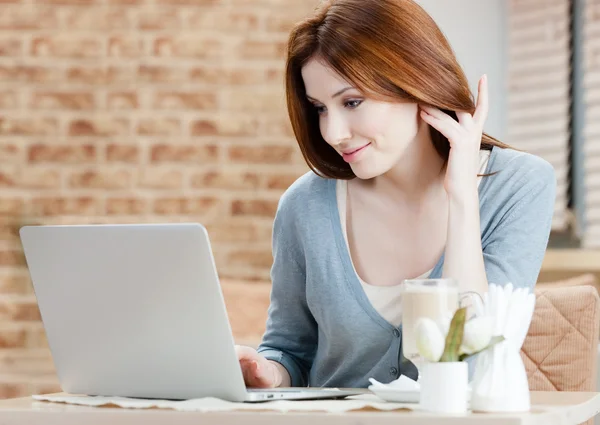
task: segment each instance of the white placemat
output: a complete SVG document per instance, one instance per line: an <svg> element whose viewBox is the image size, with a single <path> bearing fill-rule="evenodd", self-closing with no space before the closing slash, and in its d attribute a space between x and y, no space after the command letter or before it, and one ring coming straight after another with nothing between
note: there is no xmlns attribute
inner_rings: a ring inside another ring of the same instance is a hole
<svg viewBox="0 0 600 425"><path fill-rule="evenodd" d="M141 399L122 397L111 397L76 395L33 395L32 398L39 401L43 401L88 406L114 406L132 409L146 409L150 408L169 409L180 411L189 411L210 412L240 410L252 411L269 410L282 412L295 411L323 411L333 413L338 413L369 408L384 411L390 411L403 409L412 410L418 409L418 404L393 403L384 401L374 395L367 395L353 396L343 400L312 400L294 401L282 400L257 403L243 403L231 402L215 398L204 398L179 401Z"/></svg>

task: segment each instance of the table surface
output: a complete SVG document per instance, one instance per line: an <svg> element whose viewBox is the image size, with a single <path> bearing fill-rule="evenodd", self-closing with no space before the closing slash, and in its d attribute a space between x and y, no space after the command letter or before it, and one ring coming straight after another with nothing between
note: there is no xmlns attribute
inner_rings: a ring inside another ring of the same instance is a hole
<svg viewBox="0 0 600 425"><path fill-rule="evenodd" d="M204 413L200 412L183 412L161 409L127 409L112 407L89 407L39 401L34 400L30 397L0 400L0 424L5 425L29 424L62 425L78 424L94 425L99 424L122 425L148 425L169 423L175 425L219 424L228 423L260 425L279 424L283 421L287 424L335 425L350 424L355 425L360 424L445 425L473 424L508 425L524 424L531 425L575 425L580 424L600 413L600 393L590 392L531 392L532 411L525 413L472 413L450 416L433 414L420 411L404 410L389 412L371 410L342 413L308 412L238 411Z"/></svg>

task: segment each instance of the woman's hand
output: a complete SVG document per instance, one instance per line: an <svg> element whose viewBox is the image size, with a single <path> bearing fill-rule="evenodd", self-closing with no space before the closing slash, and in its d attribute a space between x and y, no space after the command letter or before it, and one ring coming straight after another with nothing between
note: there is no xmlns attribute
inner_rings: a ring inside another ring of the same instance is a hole
<svg viewBox="0 0 600 425"><path fill-rule="evenodd" d="M463 197L477 195L477 176L479 168L479 153L484 124L488 114L488 91L487 78L485 74L479 81L477 102L474 114L462 111L457 111L458 122L450 116L437 108L420 105L421 111L420 115L423 120L436 129L448 139L450 144L450 150L444 183L446 191L451 199L456 200Z"/></svg>
<svg viewBox="0 0 600 425"><path fill-rule="evenodd" d="M274 362L268 360L260 354L254 348L236 345L235 348L242 371L245 383L247 387L258 388L272 388L281 386L283 379L281 371Z"/></svg>

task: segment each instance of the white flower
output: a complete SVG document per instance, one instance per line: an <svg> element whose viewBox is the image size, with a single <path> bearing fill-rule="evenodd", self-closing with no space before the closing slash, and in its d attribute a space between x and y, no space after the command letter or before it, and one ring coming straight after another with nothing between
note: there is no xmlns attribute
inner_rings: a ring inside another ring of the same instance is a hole
<svg viewBox="0 0 600 425"><path fill-rule="evenodd" d="M448 334L452 318L453 318L453 313L449 312L446 316L442 317L439 321L439 327L444 337Z"/></svg>
<svg viewBox="0 0 600 425"><path fill-rule="evenodd" d="M416 345L420 355L427 360L433 362L438 362L443 353L445 345L445 337L436 323L430 318L423 317L417 320L414 328Z"/></svg>
<svg viewBox="0 0 600 425"><path fill-rule="evenodd" d="M469 355L477 352L487 347L491 340L492 336L492 321L490 316L480 316L472 319L465 323L463 338L462 343L460 348L460 352Z"/></svg>

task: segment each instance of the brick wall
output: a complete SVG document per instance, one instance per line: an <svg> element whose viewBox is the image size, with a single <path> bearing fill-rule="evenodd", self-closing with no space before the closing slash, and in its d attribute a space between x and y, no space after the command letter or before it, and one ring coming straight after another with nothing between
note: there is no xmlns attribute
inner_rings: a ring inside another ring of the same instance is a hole
<svg viewBox="0 0 600 425"><path fill-rule="evenodd" d="M280 195L295 178L307 170L291 134L286 113L282 79L284 46L290 26L313 7L315 0L0 0L0 398L57 390L56 379L18 239L18 226L33 223L79 223L197 221L207 224L221 277L233 279L266 280L271 262L270 241L273 215ZM243 298L243 288L229 293Z"/></svg>

